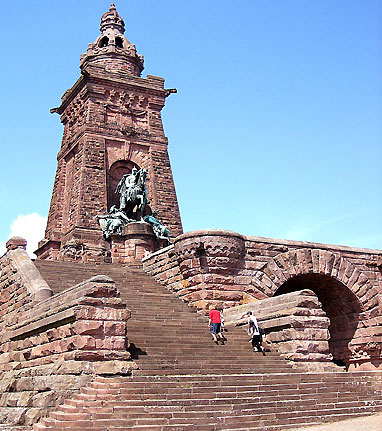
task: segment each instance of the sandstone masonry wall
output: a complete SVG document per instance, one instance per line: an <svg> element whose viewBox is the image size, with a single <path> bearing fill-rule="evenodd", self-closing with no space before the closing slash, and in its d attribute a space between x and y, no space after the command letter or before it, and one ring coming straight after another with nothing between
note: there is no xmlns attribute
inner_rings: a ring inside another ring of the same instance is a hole
<svg viewBox="0 0 382 431"><path fill-rule="evenodd" d="M181 297L179 293L189 282L183 278L179 265L177 257L174 250L174 246L171 245L160 250L143 259L145 271L151 275L154 279Z"/></svg>
<svg viewBox="0 0 382 431"><path fill-rule="evenodd" d="M9 422L15 424L31 424L75 392L97 375L130 374L134 366L127 351L126 322L130 314L121 300L112 280L104 276L97 276L59 294L37 301L36 298L41 290L31 291L28 276L19 269L13 252L9 252L0 261L1 277L0 334L0 422ZM19 254L26 254L24 250L13 250Z"/></svg>
<svg viewBox="0 0 382 431"><path fill-rule="evenodd" d="M233 307L224 311L225 327L247 325L247 318L242 316L248 311L252 311L257 318L259 325L266 333L266 344L270 344L275 349L287 360L293 361L294 365L305 371L319 371L328 370L339 371L338 367L333 365L328 341L330 337L329 328L330 321L321 307L316 295L311 290L302 290Z"/></svg>
<svg viewBox="0 0 382 431"><path fill-rule="evenodd" d="M170 235L174 237L182 233L182 227L175 188L167 149L168 141L164 134L161 116L161 111L170 92L164 88L164 78L149 76L146 79L117 72L100 64L87 64L84 68L82 77L63 95L61 106L52 110L61 115L61 120L64 126L62 145L57 157L58 163L45 236L36 252L39 259L51 259L104 262L110 247L102 238L102 232L95 216L107 213L115 196L115 184L111 184L113 169L119 163L118 180L134 166L148 169L147 190L150 208L158 210L160 220L170 229Z"/></svg>
<svg viewBox="0 0 382 431"><path fill-rule="evenodd" d="M154 254L143 260L145 270L163 284L167 286L191 306L201 310L206 310L210 304L229 308L252 299L260 300L274 296L308 288L314 291L330 320L330 351L337 360L345 362L350 369L369 369L368 366L382 368L382 251L295 241L279 240L257 237L246 237L230 231L205 230L186 233L176 238L173 247ZM178 278L166 281L169 268Z"/></svg>

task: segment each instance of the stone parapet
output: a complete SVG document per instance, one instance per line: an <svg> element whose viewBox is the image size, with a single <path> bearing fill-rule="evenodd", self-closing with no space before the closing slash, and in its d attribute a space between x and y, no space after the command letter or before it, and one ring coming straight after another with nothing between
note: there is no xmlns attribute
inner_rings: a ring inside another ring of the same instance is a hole
<svg viewBox="0 0 382 431"><path fill-rule="evenodd" d="M69 396L77 391L97 375L130 375L134 365L127 350L126 322L130 315L121 299L112 279L105 276L97 276L55 295L36 302L39 292L47 292L40 287L46 287L31 269L21 254L24 250L14 250L0 260L1 271L0 340L0 389L2 393L0 400L0 421L22 425L34 423L40 416L44 415ZM31 290L27 280L33 280L35 284Z"/></svg>
<svg viewBox="0 0 382 431"><path fill-rule="evenodd" d="M217 230L206 230L186 233L176 238L173 247L151 255L143 260L144 269L158 281L169 288L190 305L201 311L207 310L210 305L230 308L252 300L260 300L298 290L309 289L313 290L331 322L329 329L331 336L329 343L331 353L336 360L344 362L349 369L365 370L380 369L382 365L382 339L381 335L382 301L382 251L323 244L255 237L243 236L233 232Z"/></svg>
<svg viewBox="0 0 382 431"><path fill-rule="evenodd" d="M12 262L15 267L22 278L25 286L28 291L31 295L33 300L37 302L49 298L54 294L52 290L41 276L39 272L33 263L30 259L25 250L21 248L15 248L17 249L12 249L7 252L7 255Z"/></svg>
<svg viewBox="0 0 382 431"><path fill-rule="evenodd" d="M142 259L142 263L146 272L150 274L155 280L164 285L170 290L176 293L185 288L188 284L188 280L184 279L181 272L176 254L174 248L174 244L155 252L148 256Z"/></svg>
<svg viewBox="0 0 382 431"><path fill-rule="evenodd" d="M234 232L221 230L202 230L183 234L176 238L174 244L174 250L178 261L181 274L186 282L183 289L177 293L194 308L203 309L209 304L223 303L224 307L242 301L242 290L238 276L243 267L245 252L245 237Z"/></svg>
<svg viewBox="0 0 382 431"><path fill-rule="evenodd" d="M64 355L62 359L79 360L102 360L115 359L122 360L129 359L129 355L126 351L126 321L129 316L129 312L120 298L113 281L105 276L96 276L45 301L39 303L32 307L23 307L7 315L3 321L8 330L2 334L1 340L3 353L0 357L1 369L6 370L13 367L9 364L16 361L20 363L19 367L31 366L32 361L44 358L44 363L53 362L57 359L56 355ZM11 352L8 356L5 352Z"/></svg>
<svg viewBox="0 0 382 431"><path fill-rule="evenodd" d="M306 371L319 371L328 370L339 371L337 367L332 363L333 357L330 350L328 341L330 337L329 328L330 321L323 310L322 306L314 292L307 290L302 290L267 299L260 300L225 310L224 314L225 320L225 326L238 326L247 324L247 318L242 316L250 310L256 317L261 328L265 330L267 342L286 359L291 361L299 368Z"/></svg>

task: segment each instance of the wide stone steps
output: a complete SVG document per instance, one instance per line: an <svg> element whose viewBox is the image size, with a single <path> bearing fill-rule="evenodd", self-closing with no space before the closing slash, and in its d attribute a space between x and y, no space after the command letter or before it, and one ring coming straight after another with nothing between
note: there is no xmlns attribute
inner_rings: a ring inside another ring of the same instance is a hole
<svg viewBox="0 0 382 431"><path fill-rule="evenodd" d="M317 423L328 417L342 419L382 410L382 396L370 400L366 387L367 377L352 376L347 380L341 376L325 377L318 375L301 376L300 380L293 374L275 374L269 379L263 374L228 376L223 375L196 377L186 376L155 378L98 378L77 395L60 406L57 412L41 422L42 429L61 430L71 429L74 422L83 429L95 430L132 429L179 430L259 430L284 429L292 425ZM293 383L280 383L288 381L288 376Z"/></svg>
<svg viewBox="0 0 382 431"><path fill-rule="evenodd" d="M220 372L224 374L256 371L269 373L271 372L292 371L292 367L277 354L270 354L259 365L258 355L253 353L245 331L241 328L232 328L226 335L228 339L225 346L213 344L209 331L206 317L197 313L142 271L111 265L98 265L70 264L62 262L35 261L36 266L54 291L60 292L63 286L67 286L69 280L79 282L98 274L104 274L112 278L131 312L131 317L127 324L128 337L133 357L139 367L135 374L195 374Z"/></svg>
<svg viewBox="0 0 382 431"><path fill-rule="evenodd" d="M47 417L34 426L34 430L122 431L128 429L151 431L238 431L281 430L319 423L328 420L348 419L382 410L382 395L373 390L372 385L375 373L298 373L275 352L253 353L245 331L241 328L228 328L226 345L215 345L211 340L206 317L197 313L137 268L127 268L111 265L92 265L45 261L36 263L45 279L56 292L98 274L105 274L112 278L131 312L127 326L131 354L139 368L132 377L98 377Z"/></svg>
<svg viewBox="0 0 382 431"><path fill-rule="evenodd" d="M71 417L71 421L55 419L42 420L40 426L34 426L35 431L41 429L54 431L69 430L121 430L141 428L159 431L168 430L222 430L234 429L239 430L262 430L285 429L286 424L289 428L307 424L317 424L322 422L321 417L330 417L336 420L343 420L363 415L359 407L357 413L355 407L342 407L338 409L324 408L318 410L300 410L290 411L280 414L262 412L260 416L252 411L234 412L229 411L200 413L195 411L193 415L189 412L183 415L169 414L163 414L159 416L155 416L149 411L142 417L137 416L128 418L115 412L111 415L114 419L106 418L104 414L94 413L87 419L80 419L79 415Z"/></svg>

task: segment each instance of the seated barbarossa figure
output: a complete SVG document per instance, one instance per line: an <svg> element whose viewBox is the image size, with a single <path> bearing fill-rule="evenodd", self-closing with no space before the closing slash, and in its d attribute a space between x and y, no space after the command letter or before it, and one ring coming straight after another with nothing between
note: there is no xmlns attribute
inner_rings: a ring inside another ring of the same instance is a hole
<svg viewBox="0 0 382 431"><path fill-rule="evenodd" d="M143 218L144 221L152 225L153 231L157 238L160 239L164 239L168 241L169 244L170 242L169 235L170 233L166 226L160 222L158 218L157 219L158 213L158 212L154 210L152 214L148 215Z"/></svg>
<svg viewBox="0 0 382 431"><path fill-rule="evenodd" d="M114 204L110 209L109 213L102 216L96 216L100 225L102 229L104 238L109 239L112 234L116 234L121 235L122 233L122 227L129 223L135 221L128 218L124 212L119 210Z"/></svg>

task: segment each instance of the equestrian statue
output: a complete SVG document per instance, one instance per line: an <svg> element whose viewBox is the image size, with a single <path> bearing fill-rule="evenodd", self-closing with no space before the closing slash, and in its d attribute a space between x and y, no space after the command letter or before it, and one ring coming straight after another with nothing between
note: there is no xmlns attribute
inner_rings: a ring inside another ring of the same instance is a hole
<svg viewBox="0 0 382 431"><path fill-rule="evenodd" d="M109 240L112 234L122 235L123 227L130 223L137 222L147 223L151 225L156 238L165 240L169 243L169 231L157 218L158 213L155 211L148 215L144 215L145 209L149 202L147 196L146 181L148 170L143 168L139 169L133 167L130 173L124 174L120 180L116 188L115 193L120 195L119 200L119 208L115 205L112 206L107 214L96 217L101 228L102 228L104 239Z"/></svg>
<svg viewBox="0 0 382 431"><path fill-rule="evenodd" d="M133 166L132 173L123 175L116 188L115 193L120 194L120 203L119 210L125 212L127 216L137 214L138 219L142 219L144 210L148 203L146 187L145 183L146 181L148 170L144 169L137 170L137 168Z"/></svg>

